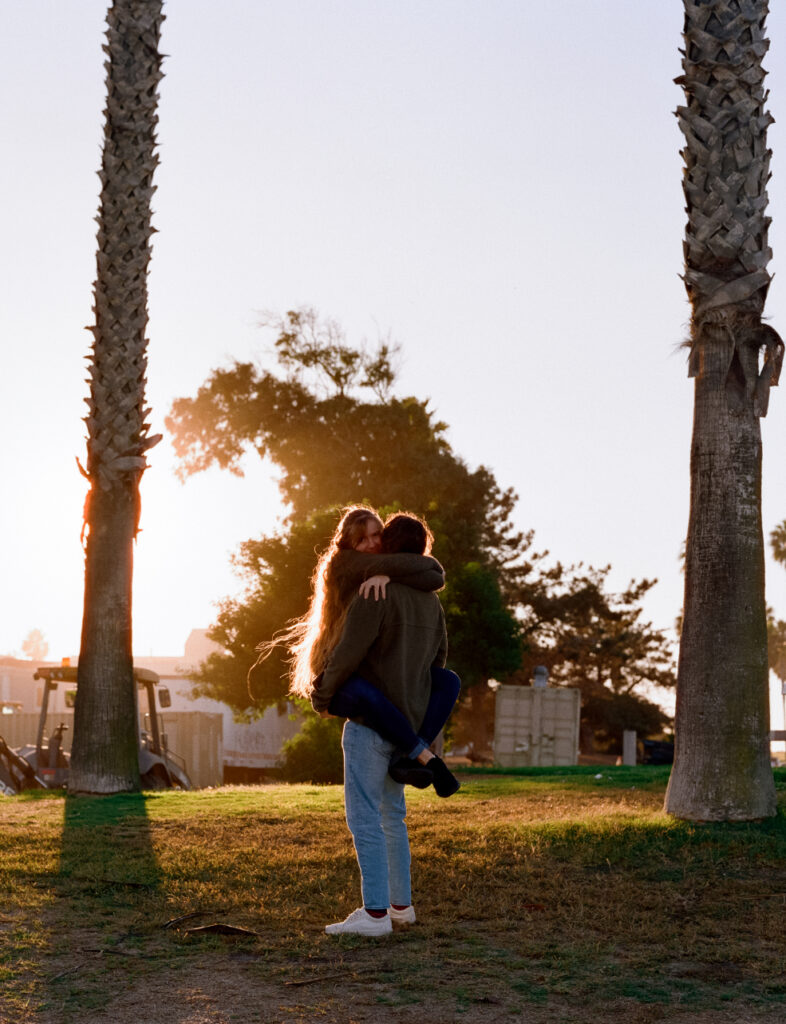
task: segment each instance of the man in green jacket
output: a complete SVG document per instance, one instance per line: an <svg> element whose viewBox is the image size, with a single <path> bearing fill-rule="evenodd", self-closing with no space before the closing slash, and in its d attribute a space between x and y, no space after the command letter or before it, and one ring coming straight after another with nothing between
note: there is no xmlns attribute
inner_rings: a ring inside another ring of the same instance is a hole
<svg viewBox="0 0 786 1024"><path fill-rule="evenodd" d="M432 666L444 667L447 645L444 615L437 595L390 582L385 600L375 601L356 597L350 606L340 641L333 651L312 702L317 711L326 709L335 691L355 672L369 681L402 712L416 731L423 719L430 697ZM360 869L363 904L344 921L326 926L327 934L385 935L392 931L392 922L413 923L416 916L411 902L410 859L403 786L387 774L394 745L358 721L346 722L342 739L345 767L345 810ZM389 552L429 553L432 537L427 525L414 515L403 513L390 518L383 532L383 549ZM422 745L423 749L409 753L434 772L436 789L438 777L452 793L459 786L443 762Z"/></svg>

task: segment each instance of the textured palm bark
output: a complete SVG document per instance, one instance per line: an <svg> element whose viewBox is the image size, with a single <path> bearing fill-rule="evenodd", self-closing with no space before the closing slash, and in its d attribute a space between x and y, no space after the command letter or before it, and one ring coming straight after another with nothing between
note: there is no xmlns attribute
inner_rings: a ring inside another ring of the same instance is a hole
<svg viewBox="0 0 786 1024"><path fill-rule="evenodd" d="M114 0L107 17L107 99L102 160L95 301L96 320L89 366L87 469L82 471L91 483L85 510L86 550L85 596L69 788L76 792L108 793L138 789L137 718L132 653L132 592L133 546L139 522L139 482L146 465L145 452L161 438L149 436L145 403L147 327L147 271L150 258L152 177L156 166L157 87L162 76L159 45L163 0Z"/></svg>
<svg viewBox="0 0 786 1024"><path fill-rule="evenodd" d="M138 790L139 786L137 719L137 698L133 676L132 639L132 581L136 499L133 481L108 490L97 488L91 500L90 529L86 545L85 597L69 787L74 792L107 793Z"/></svg>
<svg viewBox="0 0 786 1024"><path fill-rule="evenodd" d="M761 521L761 441L759 417L766 415L770 385L777 384L783 352L781 337L761 320L769 282L766 205L770 155L765 134L771 119L765 108L764 72L766 0L685 0L685 44L682 83L687 103L677 111L686 141L684 187L688 217L685 244L685 284L692 307L690 373L696 380L691 466L691 504L685 568L685 600L678 672L675 761L666 797L666 811L678 817L694 820L750 820L775 814L775 791L769 760L768 674L763 541Z"/></svg>
<svg viewBox="0 0 786 1024"><path fill-rule="evenodd" d="M685 601L678 674L675 763L666 798L666 809L673 815L694 820L743 820L767 817L775 813L775 796L768 744L769 725L766 614L764 595L764 548L760 514L761 474L761 445L759 421L751 407L738 416L730 413L726 390L729 341L718 327L702 343L703 364L695 384L694 426L691 459L691 510L686 555Z"/></svg>

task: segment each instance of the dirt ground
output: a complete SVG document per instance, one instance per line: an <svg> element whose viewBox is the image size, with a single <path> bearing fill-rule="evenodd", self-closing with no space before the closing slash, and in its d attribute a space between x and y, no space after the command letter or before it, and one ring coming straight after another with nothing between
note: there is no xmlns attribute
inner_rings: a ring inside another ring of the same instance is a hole
<svg viewBox="0 0 786 1024"><path fill-rule="evenodd" d="M237 949L191 958L187 967L159 970L153 957L145 958L133 980L125 970L114 974L104 955L91 954L89 945L62 959L46 983L53 1000L47 1010L28 1016L11 1018L0 1013L0 1024L119 1024L385 1024L453 1024L501 1024L516 1021L525 1024L643 1024L784 1024L783 1008L750 1006L704 1011L620 998L598 1008L576 1007L570 1000L550 997L542 1004L509 1004L509 997L469 993L453 1007L435 990L433 1000L426 998L414 1004L402 1005L395 981L381 981L375 973L396 968L384 942L370 941L355 949L338 950L334 959L323 964L309 963L299 978L296 966L286 971L267 967L259 953ZM74 1013L58 1003L58 993L65 994L70 978L80 974L82 981L95 971L99 1006ZM455 967L446 959L441 987L454 990L460 981Z"/></svg>
<svg viewBox="0 0 786 1024"><path fill-rule="evenodd" d="M724 1011L699 1012L658 1005L643 1006L632 1000L620 999L589 1018L586 1011L550 1000L548 1005L522 1008L505 1007L486 997L481 1004L450 1008L420 1004L412 1006L384 1006L385 985L357 980L332 980L296 987L280 982L265 982L249 973L242 964L222 964L220 970L213 961L172 978L161 977L148 980L132 989L109 996L104 1010L89 1011L80 1019L87 1024L310 1024L317 1021L327 1024L419 1024L425 1020L433 1024L496 1024L518 1021L527 1024L586 1024L662 1024L783 1024L783 1009L758 1010L754 1007ZM56 1010L36 1018L40 1024L63 1024L65 1018Z"/></svg>

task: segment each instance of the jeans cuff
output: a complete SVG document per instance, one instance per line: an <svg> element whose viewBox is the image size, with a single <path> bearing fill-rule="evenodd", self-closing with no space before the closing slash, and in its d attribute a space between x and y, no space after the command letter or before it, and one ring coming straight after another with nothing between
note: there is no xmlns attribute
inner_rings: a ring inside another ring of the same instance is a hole
<svg viewBox="0 0 786 1024"><path fill-rule="evenodd" d="M407 755L411 759L416 759L418 755L422 752L427 749L427 745L424 741L419 739L417 743Z"/></svg>

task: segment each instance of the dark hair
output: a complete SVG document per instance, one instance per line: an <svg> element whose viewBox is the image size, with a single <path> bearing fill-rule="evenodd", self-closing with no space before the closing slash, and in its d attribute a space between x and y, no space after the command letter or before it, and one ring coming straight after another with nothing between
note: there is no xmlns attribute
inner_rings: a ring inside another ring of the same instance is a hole
<svg viewBox="0 0 786 1024"><path fill-rule="evenodd" d="M429 554L434 540L433 535L425 521L412 513L395 513L386 520L382 534L382 549L388 553L400 553Z"/></svg>

